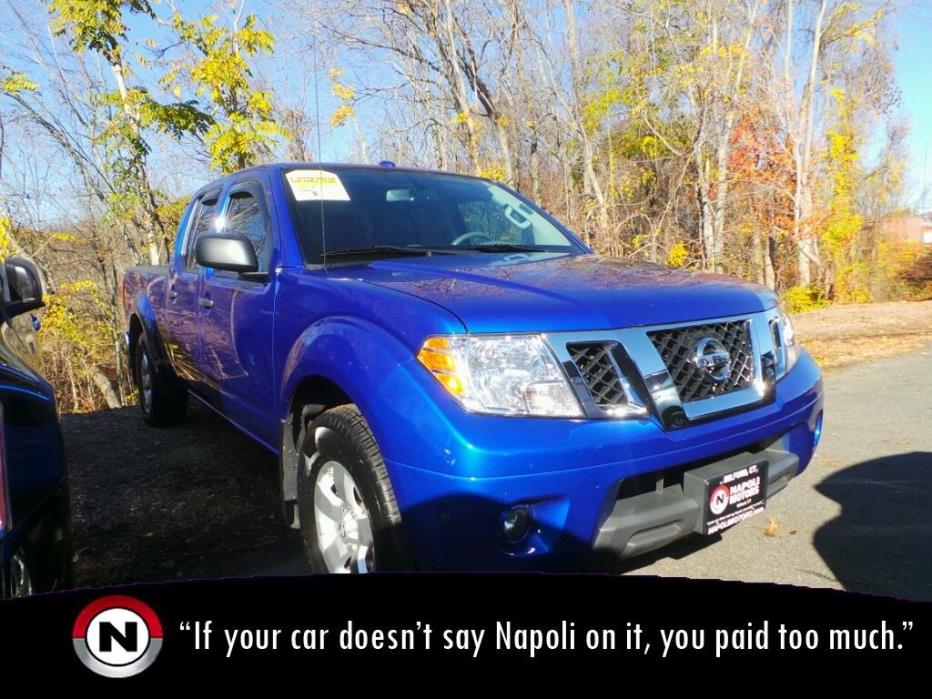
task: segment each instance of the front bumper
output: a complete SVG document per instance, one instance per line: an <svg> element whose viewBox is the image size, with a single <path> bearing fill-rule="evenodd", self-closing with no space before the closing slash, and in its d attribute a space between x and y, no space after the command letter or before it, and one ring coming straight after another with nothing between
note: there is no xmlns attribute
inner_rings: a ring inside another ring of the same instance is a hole
<svg viewBox="0 0 932 699"><path fill-rule="evenodd" d="M623 558L639 555L661 547L692 533L701 533L701 516L705 505L704 500L688 482L689 476L700 470L704 478L728 473L741 464L766 459L768 463L766 498L770 498L784 488L799 470L799 457L791 452L771 448L755 452L743 452L696 469L684 472L684 482L619 499L615 503L611 513L600 527L593 546L597 552L612 552Z"/></svg>
<svg viewBox="0 0 932 699"><path fill-rule="evenodd" d="M409 540L420 562L433 569L551 569L572 566L598 546L624 556L639 554L690 533L696 527L691 505L675 495L676 480L687 470L742 452L768 452L778 467L770 471L769 495L773 495L810 463L823 398L820 371L805 352L794 369L778 383L775 401L767 405L677 430L666 431L655 420L550 420L527 418L500 418L453 413L447 424L437 424L434 414L429 428L414 423L402 448L386 454L386 462ZM517 505L529 507L533 528L520 545L507 545L500 534L502 513ZM662 497L646 497L629 511L618 505L647 481L651 482L661 473L673 484Z"/></svg>

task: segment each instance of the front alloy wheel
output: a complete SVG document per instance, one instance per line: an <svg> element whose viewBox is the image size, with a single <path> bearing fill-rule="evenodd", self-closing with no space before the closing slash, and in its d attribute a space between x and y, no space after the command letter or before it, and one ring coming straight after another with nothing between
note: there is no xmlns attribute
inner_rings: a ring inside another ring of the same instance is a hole
<svg viewBox="0 0 932 699"><path fill-rule="evenodd" d="M308 424L303 436L296 482L298 519L312 571L324 573L366 573L374 571L405 570L413 567L403 530L401 515L381 453L368 425L356 406L347 404L334 407L320 414Z"/></svg>
<svg viewBox="0 0 932 699"><path fill-rule="evenodd" d="M375 558L373 532L367 509L354 479L347 469L337 461L327 461L318 472L314 489L314 512L318 547L329 573L364 573L372 570Z"/></svg>

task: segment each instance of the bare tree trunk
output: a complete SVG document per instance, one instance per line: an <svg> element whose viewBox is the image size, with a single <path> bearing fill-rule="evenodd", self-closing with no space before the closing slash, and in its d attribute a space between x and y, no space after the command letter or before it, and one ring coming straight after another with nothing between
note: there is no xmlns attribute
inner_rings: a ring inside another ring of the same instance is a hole
<svg viewBox="0 0 932 699"><path fill-rule="evenodd" d="M479 144L477 130L470 106L465 79L461 67L455 37L455 20L450 0L443 0L444 6L444 26L446 47L440 37L436 37L437 46L441 53L446 58L447 66L451 80L459 117L466 131L467 140L466 144L472 170L476 175L481 174L482 169L479 152Z"/></svg>
<svg viewBox="0 0 932 699"><path fill-rule="evenodd" d="M538 135L536 125L532 124L531 129L531 137L529 159L529 174L531 186L531 192L533 200L538 203L541 201L540 178L540 166L539 145Z"/></svg>
<svg viewBox="0 0 932 699"><path fill-rule="evenodd" d="M814 129L814 95L818 73L819 58L822 50L823 26L828 0L821 0L813 32L808 74L799 115L803 126L802 151L796 143L794 149L796 156L796 192L794 210L794 237L798 246L798 284L807 285L812 283L811 265L820 266L817 241L813 236L811 225L812 205L811 160ZM789 0L787 5L788 25L792 24L793 2ZM792 87L792 78L788 73L788 64L785 63L785 79L790 90ZM792 47L789 43L785 51L791 51Z"/></svg>
<svg viewBox="0 0 932 699"><path fill-rule="evenodd" d="M111 383L104 373L97 366L92 366L87 369L94 384L101 394L107 404L108 408L113 409L123 407Z"/></svg>
<svg viewBox="0 0 932 699"><path fill-rule="evenodd" d="M596 237L597 246L601 238L608 231L608 216L606 200L601 186L596 175L594 164L594 155L591 140L583 122L581 114L582 100L580 94L583 79L575 23L575 12L572 0L564 0L564 8L566 16L567 27L566 34L570 58L574 98L573 105L574 117L577 132L582 144L583 170L585 185L596 200L598 209L599 231Z"/></svg>
<svg viewBox="0 0 932 699"><path fill-rule="evenodd" d="M497 138L500 150L505 179L506 184L513 186L515 185L515 178L513 164L513 157L509 139L505 124L503 123L501 119L496 117L496 123L495 125Z"/></svg>
<svg viewBox="0 0 932 699"><path fill-rule="evenodd" d="M714 217L715 219L714 209L711 199L711 182L710 163L703 153L701 147L702 139L697 139L694 149L694 156L697 175L697 181L696 190L700 221L700 226L704 265L705 269L712 269L714 264L716 243L715 238Z"/></svg>
<svg viewBox="0 0 932 699"><path fill-rule="evenodd" d="M724 271L723 263L727 196L728 190L728 165L729 143L731 128L730 119L727 118L719 140L716 157L717 175L715 198L713 205L713 212L711 250L712 255L711 264L713 270L720 273Z"/></svg>

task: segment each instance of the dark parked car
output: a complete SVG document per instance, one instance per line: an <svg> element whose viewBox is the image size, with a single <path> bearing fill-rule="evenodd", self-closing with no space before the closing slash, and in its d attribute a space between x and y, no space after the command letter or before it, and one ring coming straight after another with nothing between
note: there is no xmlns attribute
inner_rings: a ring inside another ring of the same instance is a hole
<svg viewBox="0 0 932 699"><path fill-rule="evenodd" d="M37 370L38 353L36 337L38 322L32 312L42 305L42 287L36 266L28 260L12 258L0 265L2 296L0 300L0 412L2 428L0 432L0 598L21 597L34 592L61 589L70 585L70 549L68 543L68 502L61 435L55 399L51 386Z"/></svg>

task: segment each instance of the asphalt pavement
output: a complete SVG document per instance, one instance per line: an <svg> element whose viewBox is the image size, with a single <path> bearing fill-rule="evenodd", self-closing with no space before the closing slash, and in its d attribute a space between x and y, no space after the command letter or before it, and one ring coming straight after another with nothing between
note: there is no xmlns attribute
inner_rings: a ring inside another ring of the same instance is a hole
<svg viewBox="0 0 932 699"><path fill-rule="evenodd" d="M626 565L627 574L729 579L835 588L914 599L932 600L932 344L905 356L880 359L828 372L825 377L825 419L822 442L809 468L769 502L764 513L742 523L714 539L691 538L646 560L635 560Z"/></svg>
<svg viewBox="0 0 932 699"><path fill-rule="evenodd" d="M825 375L825 423L823 441L810 467L767 504L766 511L711 539L695 536L649 555L620 563L617 573L728 579L844 589L932 601L932 344L918 351L828 371ZM298 574L307 570L298 532L283 527L277 514L276 459L207 410L193 409L185 425L167 430L145 427L134 408L64 417L70 459L78 582L90 586L133 581L236 576Z"/></svg>

